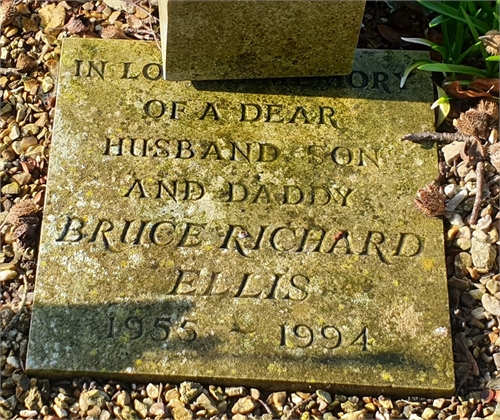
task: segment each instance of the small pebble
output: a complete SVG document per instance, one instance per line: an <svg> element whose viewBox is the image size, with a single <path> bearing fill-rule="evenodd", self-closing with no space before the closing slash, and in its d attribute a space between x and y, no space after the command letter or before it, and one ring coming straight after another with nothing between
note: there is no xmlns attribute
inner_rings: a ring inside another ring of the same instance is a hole
<svg viewBox="0 0 500 420"><path fill-rule="evenodd" d="M242 397L247 395L247 392L245 388L243 387L231 387L225 389L225 393L226 393L228 397Z"/></svg>
<svg viewBox="0 0 500 420"><path fill-rule="evenodd" d="M159 402L155 403L149 408L149 413L154 416L163 416L165 413L165 406L163 403Z"/></svg>
<svg viewBox="0 0 500 420"><path fill-rule="evenodd" d="M496 316L500 316L500 300L499 300L495 297L488 294L483 294L481 301L483 305L485 310Z"/></svg>
<svg viewBox="0 0 500 420"><path fill-rule="evenodd" d="M153 400L155 400L158 398L159 394L159 390L157 386L151 383L149 383L146 388L147 396Z"/></svg>
<svg viewBox="0 0 500 420"><path fill-rule="evenodd" d="M461 227L460 227L456 235L456 238L465 238L470 239L471 237L471 230L469 226L463 226Z"/></svg>
<svg viewBox="0 0 500 420"><path fill-rule="evenodd" d="M455 210L460 203L468 196L468 191L464 189L458 192L452 199L450 199L446 205L446 210L450 212Z"/></svg>
<svg viewBox="0 0 500 420"><path fill-rule="evenodd" d="M16 278L18 274L17 271L11 270L3 270L5 271L0 271L0 282L12 280Z"/></svg>
<svg viewBox="0 0 500 420"><path fill-rule="evenodd" d="M488 231L492 224L492 219L490 215L486 215L478 220L476 225L476 229L487 231Z"/></svg>
<svg viewBox="0 0 500 420"><path fill-rule="evenodd" d="M471 248L472 244L471 240L467 238L458 238L456 242L458 247L463 250L466 251L467 251Z"/></svg>
<svg viewBox="0 0 500 420"><path fill-rule="evenodd" d="M249 396L245 396L247 397L240 398L235 404L231 410L233 414L248 414L252 412L258 406L256 402Z"/></svg>
<svg viewBox="0 0 500 420"><path fill-rule="evenodd" d="M444 188L444 192L447 197L451 199L452 198L456 195L459 190L459 189L458 185L454 184L447 184Z"/></svg>
<svg viewBox="0 0 500 420"><path fill-rule="evenodd" d="M19 415L24 418L32 418L37 416L38 414L39 413L35 410L20 410Z"/></svg>
<svg viewBox="0 0 500 420"><path fill-rule="evenodd" d="M328 404L332 402L332 398L330 393L324 390L320 389L319 388L316 392L318 398L328 403Z"/></svg>
<svg viewBox="0 0 500 420"><path fill-rule="evenodd" d="M475 237L472 238L471 255L472 261L479 273L487 273L493 268L497 256L497 252L495 248L492 244L488 243L481 238ZM475 231L475 233L479 231Z"/></svg>
<svg viewBox="0 0 500 420"><path fill-rule="evenodd" d="M446 216L449 221L451 225L460 227L464 226L464 222L462 217L460 214L456 213L450 213L446 215Z"/></svg>

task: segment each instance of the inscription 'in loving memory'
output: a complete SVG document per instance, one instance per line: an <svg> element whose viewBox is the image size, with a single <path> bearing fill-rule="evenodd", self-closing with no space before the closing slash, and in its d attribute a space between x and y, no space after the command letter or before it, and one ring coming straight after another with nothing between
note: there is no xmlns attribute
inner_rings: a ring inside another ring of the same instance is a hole
<svg viewBox="0 0 500 420"><path fill-rule="evenodd" d="M75 77L107 79L114 78L125 80L136 80L143 79L154 82L162 79L162 66L158 63L149 63L141 67L137 63L129 62L113 63L105 61L74 60L74 71L73 73ZM390 93L400 89L400 81L403 74L399 72L369 71L354 70L349 75L341 76L324 77L319 80L309 82L321 84L326 91L335 88L363 89L378 90L386 93ZM278 80L268 79L269 86L288 86L291 82L285 79ZM415 76L411 73L410 77Z"/></svg>

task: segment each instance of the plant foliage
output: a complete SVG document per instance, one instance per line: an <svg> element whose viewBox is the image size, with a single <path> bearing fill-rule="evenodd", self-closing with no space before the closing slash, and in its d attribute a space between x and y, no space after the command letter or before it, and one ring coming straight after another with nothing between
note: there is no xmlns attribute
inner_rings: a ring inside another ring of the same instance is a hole
<svg viewBox="0 0 500 420"><path fill-rule="evenodd" d="M401 86L403 86L411 72L416 69L434 72L441 72L450 80L456 80L456 73L481 78L492 78L498 76L499 66L499 55L489 56L480 38L489 31L498 27L500 19L498 11L500 4L500 0L492 1L430 1L418 0L419 4L439 14L429 23L430 27L440 27L443 38L443 45L421 38L401 38L408 42L425 45L440 53L442 57L442 62L431 60L423 60L415 62L407 68L401 80ZM479 58L480 67L462 64L466 58Z"/></svg>

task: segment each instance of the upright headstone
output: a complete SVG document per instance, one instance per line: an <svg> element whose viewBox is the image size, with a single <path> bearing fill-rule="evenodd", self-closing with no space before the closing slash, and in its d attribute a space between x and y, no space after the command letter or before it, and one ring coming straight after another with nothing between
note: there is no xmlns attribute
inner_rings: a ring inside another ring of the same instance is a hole
<svg viewBox="0 0 500 420"><path fill-rule="evenodd" d="M162 78L160 53L154 45L139 42L68 39L63 42L58 97L27 366L29 374L47 376L89 375L140 380L191 380L210 383L259 385L269 388L331 388L338 392L444 395L453 391L454 381L441 220L423 217L411 204L416 190L437 175L436 149L399 142L404 133L431 129L433 118L429 106L433 94L429 75L417 74L400 90L400 74L412 60L425 58L425 53L394 51L357 51L353 72L348 76L237 82L165 82Z"/></svg>
<svg viewBox="0 0 500 420"><path fill-rule="evenodd" d="M364 9L365 1L312 0L306 1L259 0L255 1L239 0L210 1L159 0L159 6L162 49L167 80L198 80L325 76L350 73Z"/></svg>

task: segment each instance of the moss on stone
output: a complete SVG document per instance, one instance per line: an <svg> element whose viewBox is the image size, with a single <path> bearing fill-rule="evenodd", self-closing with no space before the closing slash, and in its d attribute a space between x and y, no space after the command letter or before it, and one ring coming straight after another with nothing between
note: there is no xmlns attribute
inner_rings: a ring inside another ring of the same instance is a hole
<svg viewBox="0 0 500 420"><path fill-rule="evenodd" d="M48 376L99 375L139 380L149 378L247 384L278 388L325 387L339 392L441 395L452 392L454 384L441 220L424 218L412 205L415 191L437 175L437 150L399 142L402 135L432 128L432 87L427 74L412 76L402 91L397 74L422 53L395 51L357 51L353 75L344 77L232 82L169 82L154 80L161 56L155 45L140 42L69 39L63 43L57 108L28 359L29 372Z"/></svg>

